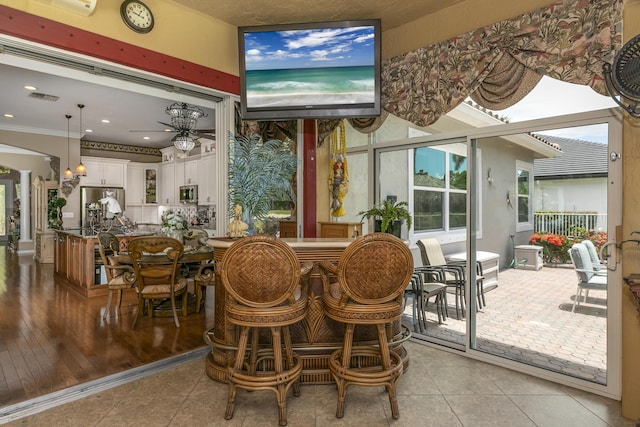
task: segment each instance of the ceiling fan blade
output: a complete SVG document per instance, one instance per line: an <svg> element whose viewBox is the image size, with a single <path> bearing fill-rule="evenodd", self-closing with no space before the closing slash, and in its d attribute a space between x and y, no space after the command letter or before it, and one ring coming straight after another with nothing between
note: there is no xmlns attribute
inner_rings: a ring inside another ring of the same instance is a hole
<svg viewBox="0 0 640 427"><path fill-rule="evenodd" d="M178 132L182 129L180 129L170 124L158 121L158 123L159 123L172 129L177 132Z"/></svg>
<svg viewBox="0 0 640 427"><path fill-rule="evenodd" d="M131 130L129 132L139 132L146 133L155 132L159 132L168 133L173 132L175 131L157 130Z"/></svg>

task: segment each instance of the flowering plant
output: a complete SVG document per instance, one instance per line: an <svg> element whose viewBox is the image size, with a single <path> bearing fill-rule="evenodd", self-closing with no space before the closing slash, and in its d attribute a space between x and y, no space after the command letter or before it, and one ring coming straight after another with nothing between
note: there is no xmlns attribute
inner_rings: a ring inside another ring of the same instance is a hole
<svg viewBox="0 0 640 427"><path fill-rule="evenodd" d="M568 253L568 250L577 240L565 235L547 233L545 234L534 233L529 240L529 244L540 246L543 248L543 261L546 263L565 263L569 261L570 257Z"/></svg>
<svg viewBox="0 0 640 427"><path fill-rule="evenodd" d="M188 229L188 224L185 218L181 214L175 213L169 209L162 217L161 231L166 234L178 230L184 230Z"/></svg>

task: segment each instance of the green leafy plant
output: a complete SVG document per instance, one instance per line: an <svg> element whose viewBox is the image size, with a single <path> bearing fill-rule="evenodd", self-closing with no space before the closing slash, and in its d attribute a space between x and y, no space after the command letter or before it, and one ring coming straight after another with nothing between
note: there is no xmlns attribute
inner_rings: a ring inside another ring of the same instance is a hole
<svg viewBox="0 0 640 427"><path fill-rule="evenodd" d="M380 204L368 210L359 212L358 215L361 215L361 219L379 218L381 221L380 232L387 232L390 225L395 221L405 221L407 225L408 230L410 230L412 225L412 217L408 209L408 203L403 201L395 203L389 200L385 200Z"/></svg>
<svg viewBox="0 0 640 427"><path fill-rule="evenodd" d="M261 220L267 216L274 201L295 201L295 195L292 185L292 178L297 168L297 158L283 142L278 140L271 140L263 142L257 134L248 138L240 135L236 136L230 133L229 184L229 210L239 204L242 208L242 221L248 224L250 230L254 230L254 219Z"/></svg>

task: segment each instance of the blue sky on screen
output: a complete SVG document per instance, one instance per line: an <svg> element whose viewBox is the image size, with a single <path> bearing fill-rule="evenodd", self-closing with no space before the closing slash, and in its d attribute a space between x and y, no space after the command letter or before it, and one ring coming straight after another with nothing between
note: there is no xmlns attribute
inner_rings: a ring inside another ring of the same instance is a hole
<svg viewBox="0 0 640 427"><path fill-rule="evenodd" d="M282 69L373 65L374 57L374 26L365 26L363 27L346 27L300 30L245 33L244 37L245 47L245 66L247 70Z"/></svg>

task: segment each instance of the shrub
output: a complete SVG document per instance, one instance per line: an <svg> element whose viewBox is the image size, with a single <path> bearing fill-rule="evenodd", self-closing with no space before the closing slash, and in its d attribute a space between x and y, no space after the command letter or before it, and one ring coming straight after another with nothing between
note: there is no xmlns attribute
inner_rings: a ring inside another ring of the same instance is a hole
<svg viewBox="0 0 640 427"><path fill-rule="evenodd" d="M568 252L568 250L575 242L580 241L571 237L555 234L548 233L544 234L534 233L529 240L530 244L540 246L543 248L543 261L546 263L567 263L570 259Z"/></svg>

